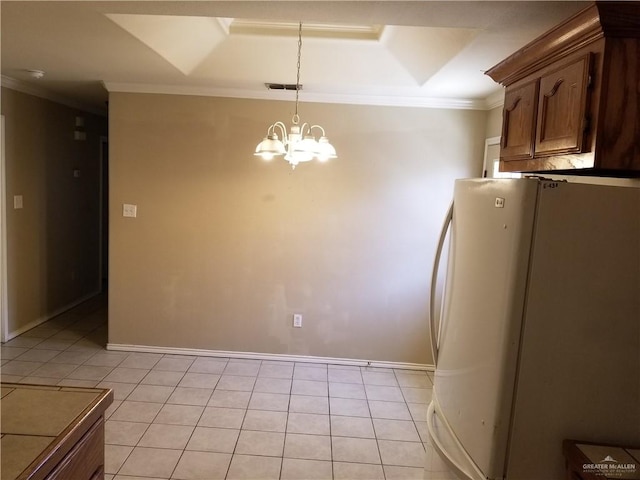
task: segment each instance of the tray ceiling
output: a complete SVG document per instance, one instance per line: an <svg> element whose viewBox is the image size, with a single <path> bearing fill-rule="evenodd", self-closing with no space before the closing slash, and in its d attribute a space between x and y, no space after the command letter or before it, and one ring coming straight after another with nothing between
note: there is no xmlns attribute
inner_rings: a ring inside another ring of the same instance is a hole
<svg viewBox="0 0 640 480"><path fill-rule="evenodd" d="M250 98L291 99L293 92L266 90L265 83L295 83L298 21L304 22L301 70L301 101L467 108L485 108L500 95L500 88L482 72L584 6L584 2L501 2L481 1L369 2L365 1L311 2L189 2L110 2L2 1L1 7L2 63L3 83L48 92L99 110L104 108L109 90L228 96ZM44 70L44 78L34 80L26 70Z"/></svg>

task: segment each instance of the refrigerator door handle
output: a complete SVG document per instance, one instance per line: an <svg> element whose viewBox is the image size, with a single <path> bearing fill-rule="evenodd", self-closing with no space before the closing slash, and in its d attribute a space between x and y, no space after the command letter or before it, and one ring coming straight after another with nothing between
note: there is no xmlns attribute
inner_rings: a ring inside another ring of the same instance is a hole
<svg viewBox="0 0 640 480"><path fill-rule="evenodd" d="M433 447L439 455L442 460L455 472L458 478L466 480L483 480L487 478L477 467L462 446L441 413L435 392L432 401L428 406L427 415L427 427L429 436ZM440 417L440 428L447 432L445 436L449 438L448 446L444 445L440 438L441 434L436 431L435 419ZM455 456L449 453L447 449L459 452Z"/></svg>
<svg viewBox="0 0 640 480"><path fill-rule="evenodd" d="M435 306L438 273L442 251L447 233L452 222L454 205L452 201L447 212L440 235L433 267L431 282L429 314L429 320L431 347L435 367L437 365L438 350L439 344L438 338L441 325L438 324L436 329Z"/></svg>

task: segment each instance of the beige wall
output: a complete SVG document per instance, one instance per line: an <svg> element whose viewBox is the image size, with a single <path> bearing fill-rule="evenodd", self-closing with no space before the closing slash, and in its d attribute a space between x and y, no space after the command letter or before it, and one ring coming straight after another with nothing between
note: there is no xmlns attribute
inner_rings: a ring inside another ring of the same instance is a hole
<svg viewBox="0 0 640 480"><path fill-rule="evenodd" d="M83 297L99 291L98 270L99 250L99 140L101 135L106 135L106 119L78 111L47 100L2 87L2 113L5 117L6 201L7 228L8 320L8 334L20 332L58 313ZM83 142L72 139L76 115L84 116L86 124L87 140ZM13 209L14 195L23 195L24 209ZM82 174L75 179L72 171L77 168Z"/></svg>
<svg viewBox="0 0 640 480"><path fill-rule="evenodd" d="M497 137L501 135L502 131L502 119L503 105L492 109L487 112L486 133L487 138Z"/></svg>
<svg viewBox="0 0 640 480"><path fill-rule="evenodd" d="M437 235L451 196L454 178L480 174L485 136L485 112L311 104L301 104L301 119L322 124L340 157L328 164L301 164L294 172L282 159L267 163L251 155L271 122L280 119L289 124L293 103L202 97L114 93L110 97L110 256L109 343L261 353L305 355L431 364L427 327L429 280ZM138 218L122 218L122 203L137 204ZM292 329L292 313L303 314L303 328Z"/></svg>

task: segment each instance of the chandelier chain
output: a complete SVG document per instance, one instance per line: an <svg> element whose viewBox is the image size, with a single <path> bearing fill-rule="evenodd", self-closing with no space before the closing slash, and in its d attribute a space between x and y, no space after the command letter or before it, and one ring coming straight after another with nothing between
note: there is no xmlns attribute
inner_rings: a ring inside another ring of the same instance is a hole
<svg viewBox="0 0 640 480"><path fill-rule="evenodd" d="M299 101L300 79L301 58L302 40L302 22L300 22L298 32L298 42L297 65L296 90L295 107L295 113L292 120L295 125L299 124L298 105Z"/></svg>

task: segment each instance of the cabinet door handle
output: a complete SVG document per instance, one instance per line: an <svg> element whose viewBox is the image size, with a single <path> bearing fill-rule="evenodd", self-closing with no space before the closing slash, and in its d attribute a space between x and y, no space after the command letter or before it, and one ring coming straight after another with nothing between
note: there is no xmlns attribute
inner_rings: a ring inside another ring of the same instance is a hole
<svg viewBox="0 0 640 480"><path fill-rule="evenodd" d="M550 92L544 94L544 96L548 98L554 96L557 92L560 86L564 81L564 80L565 79L561 78L557 80Z"/></svg>

